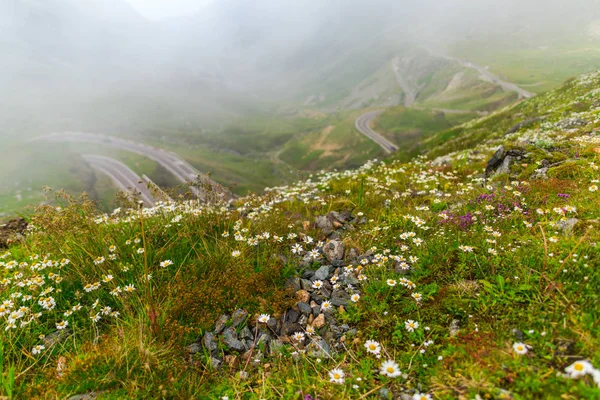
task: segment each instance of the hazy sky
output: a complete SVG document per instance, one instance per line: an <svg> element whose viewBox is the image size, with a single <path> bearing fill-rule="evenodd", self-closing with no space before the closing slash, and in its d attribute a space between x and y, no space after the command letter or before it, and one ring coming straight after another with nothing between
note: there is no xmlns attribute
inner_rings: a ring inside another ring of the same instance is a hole
<svg viewBox="0 0 600 400"><path fill-rule="evenodd" d="M216 0L126 0L145 16L150 19L159 19L167 17L185 15L193 13L208 4Z"/></svg>

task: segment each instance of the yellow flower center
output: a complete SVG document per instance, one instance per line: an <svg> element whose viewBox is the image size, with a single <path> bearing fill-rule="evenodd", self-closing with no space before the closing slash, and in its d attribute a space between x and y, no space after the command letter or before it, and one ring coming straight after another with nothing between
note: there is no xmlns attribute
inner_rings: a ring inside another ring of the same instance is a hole
<svg viewBox="0 0 600 400"><path fill-rule="evenodd" d="M339 375L341 374L335 373L334 376L335 379L340 379L341 376Z"/></svg>
<svg viewBox="0 0 600 400"><path fill-rule="evenodd" d="M388 373L392 373L396 370L394 368L390 366L391 367L387 367L387 371Z"/></svg>
<svg viewBox="0 0 600 400"><path fill-rule="evenodd" d="M375 350L376 348L377 347L373 344L370 344L369 349L371 350Z"/></svg>
<svg viewBox="0 0 600 400"><path fill-rule="evenodd" d="M523 346L517 346L517 350L520 351L522 351L524 349Z"/></svg>
<svg viewBox="0 0 600 400"><path fill-rule="evenodd" d="M574 369L578 371L582 371L584 368L583 364L579 363L577 363L574 365Z"/></svg>

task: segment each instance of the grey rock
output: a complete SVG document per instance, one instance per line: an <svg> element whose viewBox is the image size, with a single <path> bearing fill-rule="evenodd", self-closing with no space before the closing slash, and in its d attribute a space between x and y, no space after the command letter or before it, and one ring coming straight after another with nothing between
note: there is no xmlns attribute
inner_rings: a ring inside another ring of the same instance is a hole
<svg viewBox="0 0 600 400"><path fill-rule="evenodd" d="M332 266L335 267L341 267L345 265L345 264L344 260L332 260L331 263Z"/></svg>
<svg viewBox="0 0 600 400"><path fill-rule="evenodd" d="M248 311L241 309L236 309L233 314L232 317L232 327L235 328L243 322L244 322L248 315Z"/></svg>
<svg viewBox="0 0 600 400"><path fill-rule="evenodd" d="M202 351L202 346L198 343L193 343L187 346L188 353L193 354L194 354L198 353Z"/></svg>
<svg viewBox="0 0 600 400"><path fill-rule="evenodd" d="M68 400L93 400L97 398L102 392L98 392L94 391L93 392L89 392L84 394L80 394L69 397Z"/></svg>
<svg viewBox="0 0 600 400"><path fill-rule="evenodd" d="M515 337L517 340L522 341L526 338L525 337L523 331L520 330L515 328L516 329L512 329L512 333Z"/></svg>
<svg viewBox="0 0 600 400"><path fill-rule="evenodd" d="M446 166L452 166L453 162L453 158L449 155L444 155L446 156L440 156L435 159L432 161L432 165L437 167Z"/></svg>
<svg viewBox="0 0 600 400"><path fill-rule="evenodd" d="M311 300L316 301L314 302L320 305L325 299L325 297L317 293L312 293L311 296Z"/></svg>
<svg viewBox="0 0 600 400"><path fill-rule="evenodd" d="M587 125L587 123L585 120L578 118L566 118L556 123L555 126L556 126L563 129L568 129Z"/></svg>
<svg viewBox="0 0 600 400"><path fill-rule="evenodd" d="M323 265L325 266L322 266L314 273L313 280L323 280L323 281L327 279L329 275L329 266L327 265Z"/></svg>
<svg viewBox="0 0 600 400"><path fill-rule="evenodd" d="M291 288L295 291L300 290L301 288L300 282L300 278L296 277L294 277L286 280L285 287L290 288Z"/></svg>
<svg viewBox="0 0 600 400"><path fill-rule="evenodd" d="M303 330L301 326L297 323L294 323L286 322L282 324L281 333L282 336L290 335L296 332L302 332Z"/></svg>
<svg viewBox="0 0 600 400"><path fill-rule="evenodd" d="M251 340L255 337L254 336L248 326L245 326L240 332L239 337L247 340Z"/></svg>
<svg viewBox="0 0 600 400"><path fill-rule="evenodd" d="M356 328L352 328L350 329L346 332L346 336L347 335L351 337L356 336L357 332L357 329Z"/></svg>
<svg viewBox="0 0 600 400"><path fill-rule="evenodd" d="M510 167L513 161L513 160L512 156L508 155L507 155L500 166L496 171L495 174L509 174L510 172Z"/></svg>
<svg viewBox="0 0 600 400"><path fill-rule="evenodd" d="M312 256L311 256L307 254L307 255L304 256L299 264L299 267L302 268L306 268L311 266L316 260L313 259Z"/></svg>
<svg viewBox="0 0 600 400"><path fill-rule="evenodd" d="M328 235L328 238L331 240L337 240L341 239L341 235L336 231L334 231Z"/></svg>
<svg viewBox="0 0 600 400"><path fill-rule="evenodd" d="M299 312L293 309L289 309L286 313L286 322L293 323L297 322L298 319L300 315Z"/></svg>
<svg viewBox="0 0 600 400"><path fill-rule="evenodd" d="M390 393L389 389L388 389L384 387L379 390L379 397L382 399L391 399Z"/></svg>
<svg viewBox="0 0 600 400"><path fill-rule="evenodd" d="M531 177L531 179L536 180L547 180L548 178L547 174L548 170L548 167L543 167L534 171L534 172Z"/></svg>
<svg viewBox="0 0 600 400"><path fill-rule="evenodd" d="M274 318L270 318L267 322L267 327L273 331L276 331L277 327L277 320Z"/></svg>
<svg viewBox="0 0 600 400"><path fill-rule="evenodd" d="M336 260L340 260L344 258L345 247L344 243L338 240L332 240L327 243L323 246L323 251L326 257L329 261Z"/></svg>
<svg viewBox="0 0 600 400"><path fill-rule="evenodd" d="M568 218L568 219L557 222L557 226L558 228L563 234L568 235L572 234L573 230L575 226L579 221L577 218Z"/></svg>
<svg viewBox="0 0 600 400"><path fill-rule="evenodd" d="M331 289L324 286L321 290L321 295L325 298L329 298L331 295Z"/></svg>
<svg viewBox="0 0 600 400"><path fill-rule="evenodd" d="M70 333L70 329L64 329L62 330L57 330L47 335L43 338L43 342L46 347L48 348L62 342L68 337Z"/></svg>
<svg viewBox="0 0 600 400"><path fill-rule="evenodd" d="M230 316L225 314L219 317L215 325L215 328L213 332L216 335L222 332L230 318Z"/></svg>
<svg viewBox="0 0 600 400"><path fill-rule="evenodd" d="M307 270L303 272L302 277L304 279L311 279L315 275L315 271L313 270Z"/></svg>
<svg viewBox="0 0 600 400"><path fill-rule="evenodd" d="M231 349L240 352L245 350L245 344L238 339L234 328L230 327L224 331L223 340L226 346Z"/></svg>
<svg viewBox="0 0 600 400"><path fill-rule="evenodd" d="M246 371L243 370L239 372L239 378L240 380L244 380L248 378L249 377L249 373Z"/></svg>
<svg viewBox="0 0 600 400"><path fill-rule="evenodd" d="M450 325L449 329L449 333L451 337L457 336L459 332L460 328L460 321L457 319L453 319Z"/></svg>
<svg viewBox="0 0 600 400"><path fill-rule="evenodd" d="M312 283L311 281L306 279L302 279L301 282L301 289L308 291L312 291L315 289L312 287Z"/></svg>
<svg viewBox="0 0 600 400"><path fill-rule="evenodd" d="M309 356L316 358L328 357L331 356L331 351L330 347L326 341L322 338L316 338L307 346L307 352Z"/></svg>
<svg viewBox="0 0 600 400"><path fill-rule="evenodd" d="M263 342L266 346L267 345L271 342L272 338L269 334L265 333L261 334L257 341L257 346L260 346Z"/></svg>
<svg viewBox="0 0 600 400"><path fill-rule="evenodd" d="M211 365L214 369L218 369L220 368L222 364L222 360L219 360L221 359L215 357L211 357L210 360Z"/></svg>
<svg viewBox="0 0 600 400"><path fill-rule="evenodd" d="M332 295L331 297L331 301L332 305L336 306L345 306L349 304L350 302L350 295L346 292L342 290L335 290Z"/></svg>
<svg viewBox="0 0 600 400"><path fill-rule="evenodd" d="M351 248L348 253L348 257L352 260L356 259L358 256L358 252L355 248Z"/></svg>
<svg viewBox="0 0 600 400"><path fill-rule="evenodd" d="M320 306L315 306L313 307L312 308L312 314L315 318L316 317L320 314Z"/></svg>
<svg viewBox="0 0 600 400"><path fill-rule="evenodd" d="M488 160L485 171L485 176L488 176L500 166L504 160L505 156L505 150L504 146L500 146L496 151L492 157Z"/></svg>
<svg viewBox="0 0 600 400"><path fill-rule="evenodd" d="M343 285L357 285L359 284L359 280L355 277L353 273L350 273L345 275L342 281Z"/></svg>
<svg viewBox="0 0 600 400"><path fill-rule="evenodd" d="M206 332L202 340L202 342L205 348L206 348L210 351L216 350L218 346L216 342L212 333L208 332Z"/></svg>
<svg viewBox="0 0 600 400"><path fill-rule="evenodd" d="M333 231L333 225L332 223L327 216L318 216L316 219L316 225L318 229L322 230L326 234L332 231Z"/></svg>
<svg viewBox="0 0 600 400"><path fill-rule="evenodd" d="M281 352L281 351L284 346L283 341L282 343L279 339L276 339L272 340L270 345L270 349L272 353L276 353Z"/></svg>
<svg viewBox="0 0 600 400"><path fill-rule="evenodd" d="M304 315L309 315L312 311L310 305L304 302L298 302L297 305L299 312L303 314Z"/></svg>

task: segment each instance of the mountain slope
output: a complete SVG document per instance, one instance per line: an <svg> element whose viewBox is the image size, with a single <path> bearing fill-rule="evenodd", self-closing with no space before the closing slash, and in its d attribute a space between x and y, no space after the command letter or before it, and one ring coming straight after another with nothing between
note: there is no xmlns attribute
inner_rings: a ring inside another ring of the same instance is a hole
<svg viewBox="0 0 600 400"><path fill-rule="evenodd" d="M228 204L172 203L145 210L123 207L106 216L84 199L63 198L62 207L46 206L32 218L31 233L2 253L1 332L4 371L16 370L17 386L7 382L0 390L18 397L64 397L94 390L105 398L185 397L290 399L301 398L344 399L411 396L415 398L597 398L600 394L600 328L598 322L599 253L600 187L600 75L599 71L567 82L563 87L423 140L422 146L429 152L408 162L389 160L370 162L355 170L318 173L293 185L269 189L264 196L247 196Z"/></svg>

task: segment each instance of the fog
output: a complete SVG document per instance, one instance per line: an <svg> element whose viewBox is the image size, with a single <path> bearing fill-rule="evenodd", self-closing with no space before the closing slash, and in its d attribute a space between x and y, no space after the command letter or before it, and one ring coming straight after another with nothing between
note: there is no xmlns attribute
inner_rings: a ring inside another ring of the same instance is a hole
<svg viewBox="0 0 600 400"><path fill-rule="evenodd" d="M208 125L257 110L271 110L274 104L283 101L294 103L319 90L320 85L345 85L335 77L367 72L407 46L424 46L443 50L456 42L470 38L489 38L491 45L506 37L523 44L542 45L564 37L585 37L585 30L598 18L599 2L595 0L563 1L517 0L507 1L475 0L252 0L179 1L169 6L169 1L135 1L136 8L124 0L0 0L0 118L3 134L61 129L108 129L143 128L156 122L148 114L165 116L165 121L192 118ZM145 5L150 18L139 12Z"/></svg>

